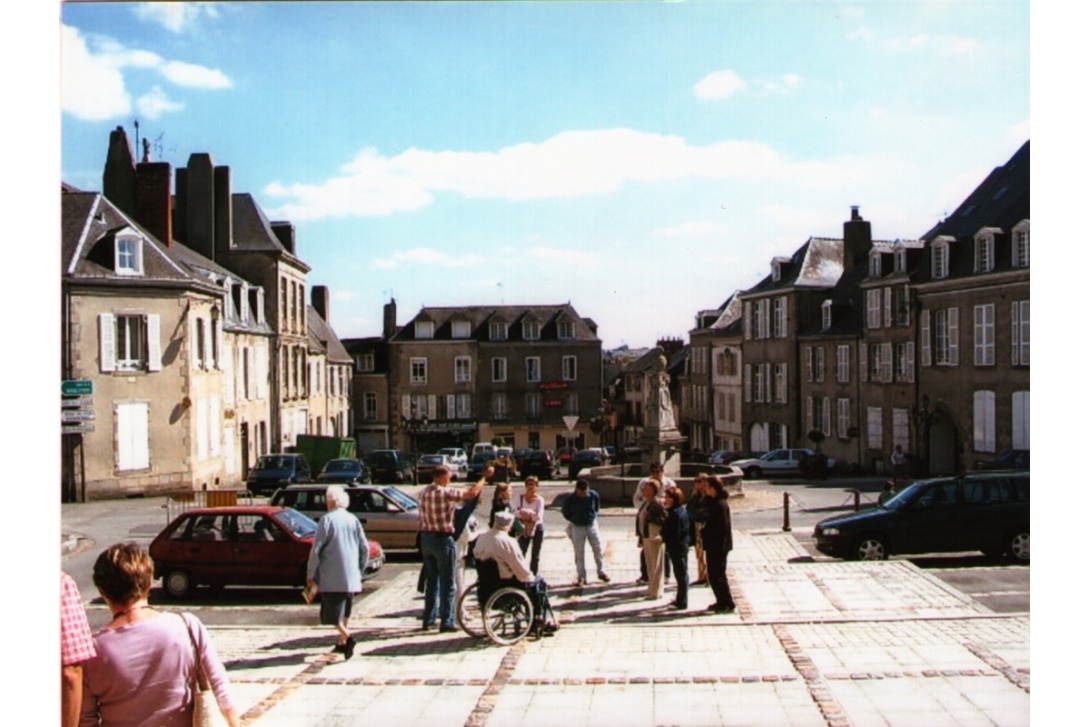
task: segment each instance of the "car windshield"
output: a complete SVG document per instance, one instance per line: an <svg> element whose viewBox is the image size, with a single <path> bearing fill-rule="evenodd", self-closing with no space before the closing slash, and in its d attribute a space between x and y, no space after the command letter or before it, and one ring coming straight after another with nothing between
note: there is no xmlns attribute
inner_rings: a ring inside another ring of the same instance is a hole
<svg viewBox="0 0 1090 727"><path fill-rule="evenodd" d="M421 464L439 464L443 463L443 455L422 455L419 460Z"/></svg>
<svg viewBox="0 0 1090 727"><path fill-rule="evenodd" d="M457 449L453 448L445 448L439 450L438 454L442 455L446 455L452 457L457 457Z"/></svg>
<svg viewBox="0 0 1090 727"><path fill-rule="evenodd" d="M481 463L486 462L493 459L493 455L489 453L479 453L474 456L472 461L475 463Z"/></svg>
<svg viewBox="0 0 1090 727"><path fill-rule="evenodd" d="M286 509L273 514L274 518L299 538L313 537L316 531L317 524L314 520L293 509Z"/></svg>
<svg viewBox="0 0 1090 727"><path fill-rule="evenodd" d="M285 470L291 468L291 458L285 457L261 457L255 467L258 470Z"/></svg>
<svg viewBox="0 0 1090 727"><path fill-rule="evenodd" d="M359 464L352 460L330 460L325 466L325 472L329 473L354 472L359 469Z"/></svg>
<svg viewBox="0 0 1090 727"><path fill-rule="evenodd" d="M382 491L389 499L395 502L407 510L414 510L418 508L418 504L416 500L394 487L385 487Z"/></svg>
<svg viewBox="0 0 1090 727"><path fill-rule="evenodd" d="M899 510L914 502L919 495L921 490L925 489L929 481L919 481L911 484L900 491L893 497L884 503L879 505L879 507L891 510Z"/></svg>

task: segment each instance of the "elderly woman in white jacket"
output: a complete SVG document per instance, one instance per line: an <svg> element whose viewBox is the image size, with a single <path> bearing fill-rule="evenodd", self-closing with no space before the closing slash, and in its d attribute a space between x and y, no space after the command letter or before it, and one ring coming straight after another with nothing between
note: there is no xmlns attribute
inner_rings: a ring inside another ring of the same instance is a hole
<svg viewBox="0 0 1090 727"><path fill-rule="evenodd" d="M362 576L365 571L370 547L359 519L347 510L349 498L342 486L330 486L326 492L327 514L320 518L307 566L308 587L316 585L320 591L322 625L334 625L340 635L333 651L344 654L346 660L352 658L355 642L347 628L354 596L362 591Z"/></svg>

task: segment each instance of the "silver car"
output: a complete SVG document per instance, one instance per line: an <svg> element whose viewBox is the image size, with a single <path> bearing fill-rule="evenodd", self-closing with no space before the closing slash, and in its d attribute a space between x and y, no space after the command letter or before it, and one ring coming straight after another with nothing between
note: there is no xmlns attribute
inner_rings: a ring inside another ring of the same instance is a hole
<svg viewBox="0 0 1090 727"><path fill-rule="evenodd" d="M364 485L344 488L350 499L348 510L359 517L368 538L378 541L385 550L419 550L419 506L416 500L396 487L388 485ZM311 485L298 485L281 488L271 497L270 504L291 507L317 520L326 513L325 494L327 486Z"/></svg>

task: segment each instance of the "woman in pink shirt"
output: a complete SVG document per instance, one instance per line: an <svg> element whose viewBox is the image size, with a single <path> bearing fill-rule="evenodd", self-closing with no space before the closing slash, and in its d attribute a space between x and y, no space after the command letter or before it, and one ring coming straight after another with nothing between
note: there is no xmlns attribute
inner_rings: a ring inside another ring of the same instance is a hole
<svg viewBox="0 0 1090 727"><path fill-rule="evenodd" d="M161 612L150 607L147 601L153 577L153 563L148 553L135 543L113 545L98 557L94 566L94 582L113 616L111 623L94 635L96 655L85 663L80 727L138 727L143 724L164 727L189 727L192 723L195 671L198 658L215 694L220 710L231 727L240 726L239 715L230 697L226 672L202 623L193 615Z"/></svg>

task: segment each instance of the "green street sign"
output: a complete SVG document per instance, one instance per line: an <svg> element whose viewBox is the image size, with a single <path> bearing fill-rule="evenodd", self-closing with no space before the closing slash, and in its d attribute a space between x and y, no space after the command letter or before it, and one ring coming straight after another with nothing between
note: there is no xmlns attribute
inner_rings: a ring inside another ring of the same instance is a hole
<svg viewBox="0 0 1090 727"><path fill-rule="evenodd" d="M84 380L62 380L62 396L81 396L93 394L93 380L82 379Z"/></svg>

